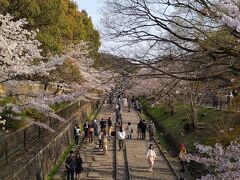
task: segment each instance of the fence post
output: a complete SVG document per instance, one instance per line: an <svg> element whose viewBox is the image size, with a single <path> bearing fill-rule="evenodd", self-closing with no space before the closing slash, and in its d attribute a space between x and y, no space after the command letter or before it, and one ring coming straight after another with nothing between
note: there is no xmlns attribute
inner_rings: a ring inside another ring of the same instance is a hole
<svg viewBox="0 0 240 180"><path fill-rule="evenodd" d="M4 142L5 146L5 161L7 165L8 163L8 144L6 138L5 140L5 144Z"/></svg>
<svg viewBox="0 0 240 180"><path fill-rule="evenodd" d="M24 129L23 134L23 142L24 150L26 150L26 143L27 145L26 140L26 129Z"/></svg>

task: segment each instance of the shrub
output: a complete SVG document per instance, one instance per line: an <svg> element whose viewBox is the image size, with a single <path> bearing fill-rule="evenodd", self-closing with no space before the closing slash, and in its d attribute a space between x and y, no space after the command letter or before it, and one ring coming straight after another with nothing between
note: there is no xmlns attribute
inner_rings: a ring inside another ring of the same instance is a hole
<svg viewBox="0 0 240 180"><path fill-rule="evenodd" d="M189 132L191 129L191 125L188 123L187 122L184 126L184 128L185 132Z"/></svg>

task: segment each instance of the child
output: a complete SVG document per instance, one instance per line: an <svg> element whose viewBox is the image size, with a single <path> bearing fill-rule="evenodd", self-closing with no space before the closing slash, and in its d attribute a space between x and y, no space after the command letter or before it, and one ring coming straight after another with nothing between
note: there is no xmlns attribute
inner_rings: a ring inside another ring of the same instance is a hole
<svg viewBox="0 0 240 180"><path fill-rule="evenodd" d="M149 170L151 172L153 172L153 168L155 159L157 158L154 148L153 144L150 144L147 154L147 159L150 167Z"/></svg>
<svg viewBox="0 0 240 180"><path fill-rule="evenodd" d="M131 124L132 123L128 122L128 125L126 129L127 137L129 139L133 138L132 137L133 130L131 126Z"/></svg>

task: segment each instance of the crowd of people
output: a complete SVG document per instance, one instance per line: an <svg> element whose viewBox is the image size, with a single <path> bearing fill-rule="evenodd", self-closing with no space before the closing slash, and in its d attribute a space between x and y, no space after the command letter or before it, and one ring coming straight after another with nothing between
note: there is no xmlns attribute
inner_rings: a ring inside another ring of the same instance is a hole
<svg viewBox="0 0 240 180"><path fill-rule="evenodd" d="M85 121L83 125L83 133L89 144L93 143L94 138L98 140L98 148L100 152L101 150L105 156L108 152L108 142L111 138L110 137L116 135L118 140L118 152L124 149L126 144L125 143L125 139L132 139L134 131L131 122L128 122L126 127L123 126L122 115L122 106L123 104L128 107L127 109L130 113L132 106L136 110L140 110L141 112L141 107L134 97L131 98L127 98L121 102L120 98L116 99L116 103L113 108L115 113L115 119L117 132L113 131L112 130L113 123L110 117L106 118L102 118L98 123L96 119L91 123L89 121ZM78 180L80 175L83 169L82 166L82 159L78 151L74 156L74 151L71 151L65 162L66 166L67 174L67 179L74 180L74 173ZM148 131L150 143L154 138L156 130L154 123L150 120L148 123L144 120L140 120L137 124L136 139L146 140L146 134ZM148 162L149 166L149 171L153 173L154 162L157 157L154 149L154 145L151 143L148 149L146 158ZM81 130L78 124L74 128L74 134L75 146L79 146L79 141ZM184 159L186 152L185 145L181 144L179 157L181 161L182 167L183 172L184 170L184 165L185 159ZM110 102L113 101L111 100L107 101Z"/></svg>

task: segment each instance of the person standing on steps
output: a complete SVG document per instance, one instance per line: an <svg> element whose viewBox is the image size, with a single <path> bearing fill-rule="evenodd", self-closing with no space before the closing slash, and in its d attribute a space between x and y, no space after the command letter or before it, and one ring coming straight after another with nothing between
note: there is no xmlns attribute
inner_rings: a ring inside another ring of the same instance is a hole
<svg viewBox="0 0 240 180"><path fill-rule="evenodd" d="M154 123L153 124L152 119L149 123L148 127L149 135L149 139L151 142L154 138L155 132L156 131Z"/></svg>
<svg viewBox="0 0 240 180"><path fill-rule="evenodd" d="M66 168L67 172L67 180L74 180L74 173L75 163L75 159L73 153L73 151L70 151L70 153L67 157L65 161Z"/></svg>
<svg viewBox="0 0 240 180"><path fill-rule="evenodd" d="M92 144L93 140L93 136L94 130L93 126L90 124L88 130L89 143Z"/></svg>
<svg viewBox="0 0 240 180"><path fill-rule="evenodd" d="M127 138L130 139L132 138L133 128L132 130L131 124L132 123L128 122L128 127L127 125L126 130Z"/></svg>
<svg viewBox="0 0 240 180"><path fill-rule="evenodd" d="M141 119L137 125L137 139L140 139L141 137Z"/></svg>
<svg viewBox="0 0 240 180"><path fill-rule="evenodd" d="M119 130L117 136L119 143L119 151L124 148L123 145L124 145L125 135L125 131L123 131L122 127L119 127Z"/></svg>
<svg viewBox="0 0 240 180"><path fill-rule="evenodd" d="M99 144L99 150L103 149L102 148L102 137L103 133L104 132L100 131L98 136Z"/></svg>
<svg viewBox="0 0 240 180"><path fill-rule="evenodd" d="M97 120L95 119L93 123L94 132L94 136L97 137L98 137L98 129Z"/></svg>
<svg viewBox="0 0 240 180"><path fill-rule="evenodd" d="M127 98L128 104L128 112L130 112L131 106L131 99L129 98Z"/></svg>
<svg viewBox="0 0 240 180"><path fill-rule="evenodd" d="M82 159L79 153L76 153L75 160L75 168L76 180L80 180L80 175L83 170L82 163Z"/></svg>
<svg viewBox="0 0 240 180"><path fill-rule="evenodd" d="M142 123L141 127L142 139L146 140L144 139L146 139L146 135L147 125L145 120L143 120Z"/></svg>
<svg viewBox="0 0 240 180"><path fill-rule="evenodd" d="M110 136L111 136L112 123L111 118L112 117L109 117L107 122L108 126L108 128L107 135Z"/></svg>
<svg viewBox="0 0 240 180"><path fill-rule="evenodd" d="M78 144L81 131L78 124L76 124L76 126L74 128L74 136L75 144L77 147Z"/></svg>
<svg viewBox="0 0 240 180"><path fill-rule="evenodd" d="M183 164L185 164L187 152L184 144L181 143L179 146L180 152L179 153L179 157L182 168L180 171L183 172L185 171L185 165Z"/></svg>
<svg viewBox="0 0 240 180"><path fill-rule="evenodd" d="M154 148L153 144L150 144L149 147L147 154L147 158L149 165L149 171L152 172L153 172L154 162L156 159L157 158L156 153L154 149Z"/></svg>
<svg viewBox="0 0 240 180"><path fill-rule="evenodd" d="M87 119L86 122L85 122L83 127L85 136L86 138L88 134L89 123Z"/></svg>
<svg viewBox="0 0 240 180"><path fill-rule="evenodd" d="M104 121L103 117L100 122L101 133L102 131L103 133L106 129L106 121Z"/></svg>
<svg viewBox="0 0 240 180"><path fill-rule="evenodd" d="M106 131L104 131L101 137L102 144L103 150L103 154L106 155L107 154L108 146L108 142L107 135Z"/></svg>

